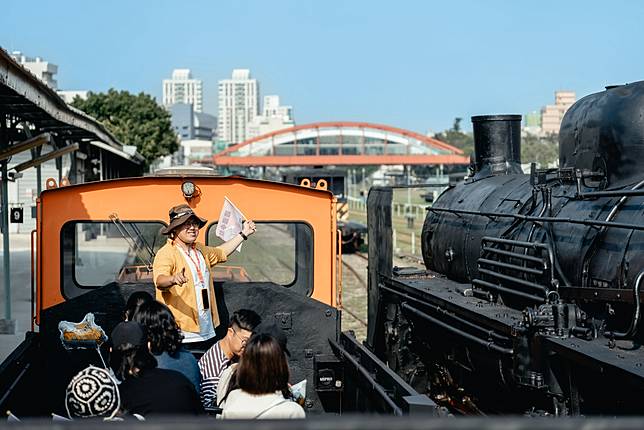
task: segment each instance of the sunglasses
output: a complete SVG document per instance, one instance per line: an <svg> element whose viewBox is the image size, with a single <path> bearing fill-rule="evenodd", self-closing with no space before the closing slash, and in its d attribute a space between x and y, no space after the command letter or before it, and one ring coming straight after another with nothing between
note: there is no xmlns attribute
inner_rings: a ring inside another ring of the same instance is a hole
<svg viewBox="0 0 644 430"><path fill-rule="evenodd" d="M194 228L199 229L200 229L201 226L199 222L194 220L189 220L183 224L183 228L186 229Z"/></svg>

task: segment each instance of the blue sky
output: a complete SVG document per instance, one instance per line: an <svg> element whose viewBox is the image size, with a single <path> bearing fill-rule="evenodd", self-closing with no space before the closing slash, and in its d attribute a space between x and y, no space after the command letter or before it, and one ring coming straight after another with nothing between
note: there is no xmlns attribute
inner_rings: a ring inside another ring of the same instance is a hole
<svg viewBox="0 0 644 430"><path fill-rule="evenodd" d="M288 0L177 1L155 0L65 1L3 0L0 16L0 46L8 50L20 50L28 56L38 55L58 65L59 88L104 91L112 87L136 92L143 91L160 98L162 78L169 77L173 68L190 68L204 83L204 107L207 112L216 113L216 81L229 76L233 68L248 68L259 81L262 95L280 94L283 104L294 105L297 124L330 120L355 120L382 123L422 132L448 129L457 115L469 126L470 115L494 113L527 113L553 101L555 89L573 89L579 96L602 90L605 85L644 79L644 25L644 1L414 1Z"/></svg>

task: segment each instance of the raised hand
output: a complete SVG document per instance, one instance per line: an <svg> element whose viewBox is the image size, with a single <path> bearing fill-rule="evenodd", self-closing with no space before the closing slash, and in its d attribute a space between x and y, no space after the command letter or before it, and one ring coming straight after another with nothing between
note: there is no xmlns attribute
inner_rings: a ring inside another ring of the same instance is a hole
<svg viewBox="0 0 644 430"><path fill-rule="evenodd" d="M256 227L254 222L249 220L247 220L243 222L242 228L242 232L245 236L249 236L254 233L256 232Z"/></svg>
<svg viewBox="0 0 644 430"><path fill-rule="evenodd" d="M173 280L175 285L176 284L181 285L187 282L188 280L185 274L185 268L184 266L180 272L174 275Z"/></svg>

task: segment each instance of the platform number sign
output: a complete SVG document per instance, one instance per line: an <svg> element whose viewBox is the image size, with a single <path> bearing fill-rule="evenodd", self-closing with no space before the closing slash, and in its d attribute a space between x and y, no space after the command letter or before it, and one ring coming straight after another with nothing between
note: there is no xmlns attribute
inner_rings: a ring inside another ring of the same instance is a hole
<svg viewBox="0 0 644 430"><path fill-rule="evenodd" d="M19 207L15 208L11 208L10 211L10 222L13 223L23 223L24 214L23 212L23 208Z"/></svg>

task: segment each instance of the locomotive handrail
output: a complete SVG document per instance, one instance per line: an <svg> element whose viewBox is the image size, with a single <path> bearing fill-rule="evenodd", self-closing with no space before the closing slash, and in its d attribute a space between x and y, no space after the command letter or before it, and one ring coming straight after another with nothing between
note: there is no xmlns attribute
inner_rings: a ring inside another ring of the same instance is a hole
<svg viewBox="0 0 644 430"><path fill-rule="evenodd" d="M537 275L543 275L543 270L530 268L511 264L497 261L483 258L479 258L478 261L479 264L485 264L497 267L513 270L519 271L530 274Z"/></svg>
<svg viewBox="0 0 644 430"><path fill-rule="evenodd" d="M545 298L521 291L508 288L488 282L478 279L473 279L472 282L473 285L477 285L488 289L492 289L501 292L515 295L531 300L541 303L545 302Z"/></svg>
<svg viewBox="0 0 644 430"><path fill-rule="evenodd" d="M589 282L589 266L597 251L598 239L604 235L607 229L606 227L602 227L598 233L593 238L591 243L584 253L582 261L582 285L587 286ZM605 219L605 222L611 222L621 208L628 199L628 195L623 195L614 205ZM628 191L638 191L644 184L644 180L642 180L635 185Z"/></svg>
<svg viewBox="0 0 644 430"><path fill-rule="evenodd" d="M497 212L477 211L442 208L427 207L427 210L434 212L442 212L456 214L478 215L488 217L501 217L510 218L527 221L540 222L552 222L567 223L594 226L603 226L617 228L630 229L644 231L644 226L640 225L625 223L608 222L595 220L586 219L582 220L569 218L545 217L539 217L515 214Z"/></svg>
<svg viewBox="0 0 644 430"><path fill-rule="evenodd" d="M418 392L399 375L390 368L371 351L351 335L341 333L338 340L328 339L336 357L343 359L346 369L359 374L360 378L354 382L373 392L364 394L371 395L375 394L383 402L393 415L399 416L417 413L426 413L435 414L439 413L438 405L426 395ZM382 412L382 407L369 410ZM350 386L345 379L345 388Z"/></svg>
<svg viewBox="0 0 644 430"><path fill-rule="evenodd" d="M490 252L495 253L506 256L520 259L536 263L540 263L544 261L540 258L527 255L517 254L512 252L499 249L486 246L482 246L482 250L486 252Z"/></svg>
<svg viewBox="0 0 644 430"><path fill-rule="evenodd" d="M588 198L609 197L614 197L637 196L644 196L644 190L616 190L612 191L599 191L593 192L577 193L577 197L584 199Z"/></svg>
<svg viewBox="0 0 644 430"><path fill-rule="evenodd" d="M522 279L509 276L499 273L485 269L480 268L479 272L490 276L499 279L512 282L517 283L528 288L531 288L545 294L549 292L544 286L527 281Z"/></svg>
<svg viewBox="0 0 644 430"><path fill-rule="evenodd" d="M392 400L390 396L369 372L352 356L336 342L330 339L329 341L333 349L345 360L370 383L372 389L379 394L380 398L391 408L393 415L399 416L403 415L402 409Z"/></svg>
<svg viewBox="0 0 644 430"><path fill-rule="evenodd" d="M487 338L493 337L500 341L509 342L508 338L499 334L493 330L487 330L482 327L455 315L440 307L426 302L404 293L382 285L378 288L384 290L403 298L416 302L423 306L430 308L435 312L437 312L444 316L446 316L457 322L480 332L489 337Z"/></svg>
<svg viewBox="0 0 644 430"><path fill-rule="evenodd" d="M635 305L635 309L633 317L629 329L625 332L615 332L613 331L604 333L605 337L617 339L621 339L631 337L636 335L638 326L641 315L639 294L641 281L644 277L644 270L639 272L636 278L633 289L633 297Z"/></svg>
<svg viewBox="0 0 644 430"><path fill-rule="evenodd" d="M521 247L526 249L543 250L547 251L547 261L539 258L536 262L543 268L539 270L496 261L483 258L479 258L479 273L493 277L497 279L513 282L542 292L547 299L550 292L558 290L558 284L554 277L555 260L553 251L550 245L538 242L522 241L484 236L481 240L482 245L495 244L508 245L514 247ZM512 276L507 276L501 273L484 269L480 267L481 264L523 272L525 274L544 275L543 270L549 270L549 276L548 285L544 285L516 277ZM523 255L508 251L507 255L511 257L519 256L521 258L527 256L527 253ZM554 290L549 289L554 286ZM489 248L493 250L496 248Z"/></svg>
<svg viewBox="0 0 644 430"><path fill-rule="evenodd" d="M481 239L484 241L493 242L508 245L525 247L534 248L538 248L547 249L548 247L547 245L539 242L528 242L524 241L512 240L505 239L486 236Z"/></svg>
<svg viewBox="0 0 644 430"><path fill-rule="evenodd" d="M465 338L489 350L505 355L512 355L514 352L512 348L505 348L498 345L491 341L483 340L471 334L445 323L405 303L401 303L401 308L408 311L417 316L461 337Z"/></svg>

